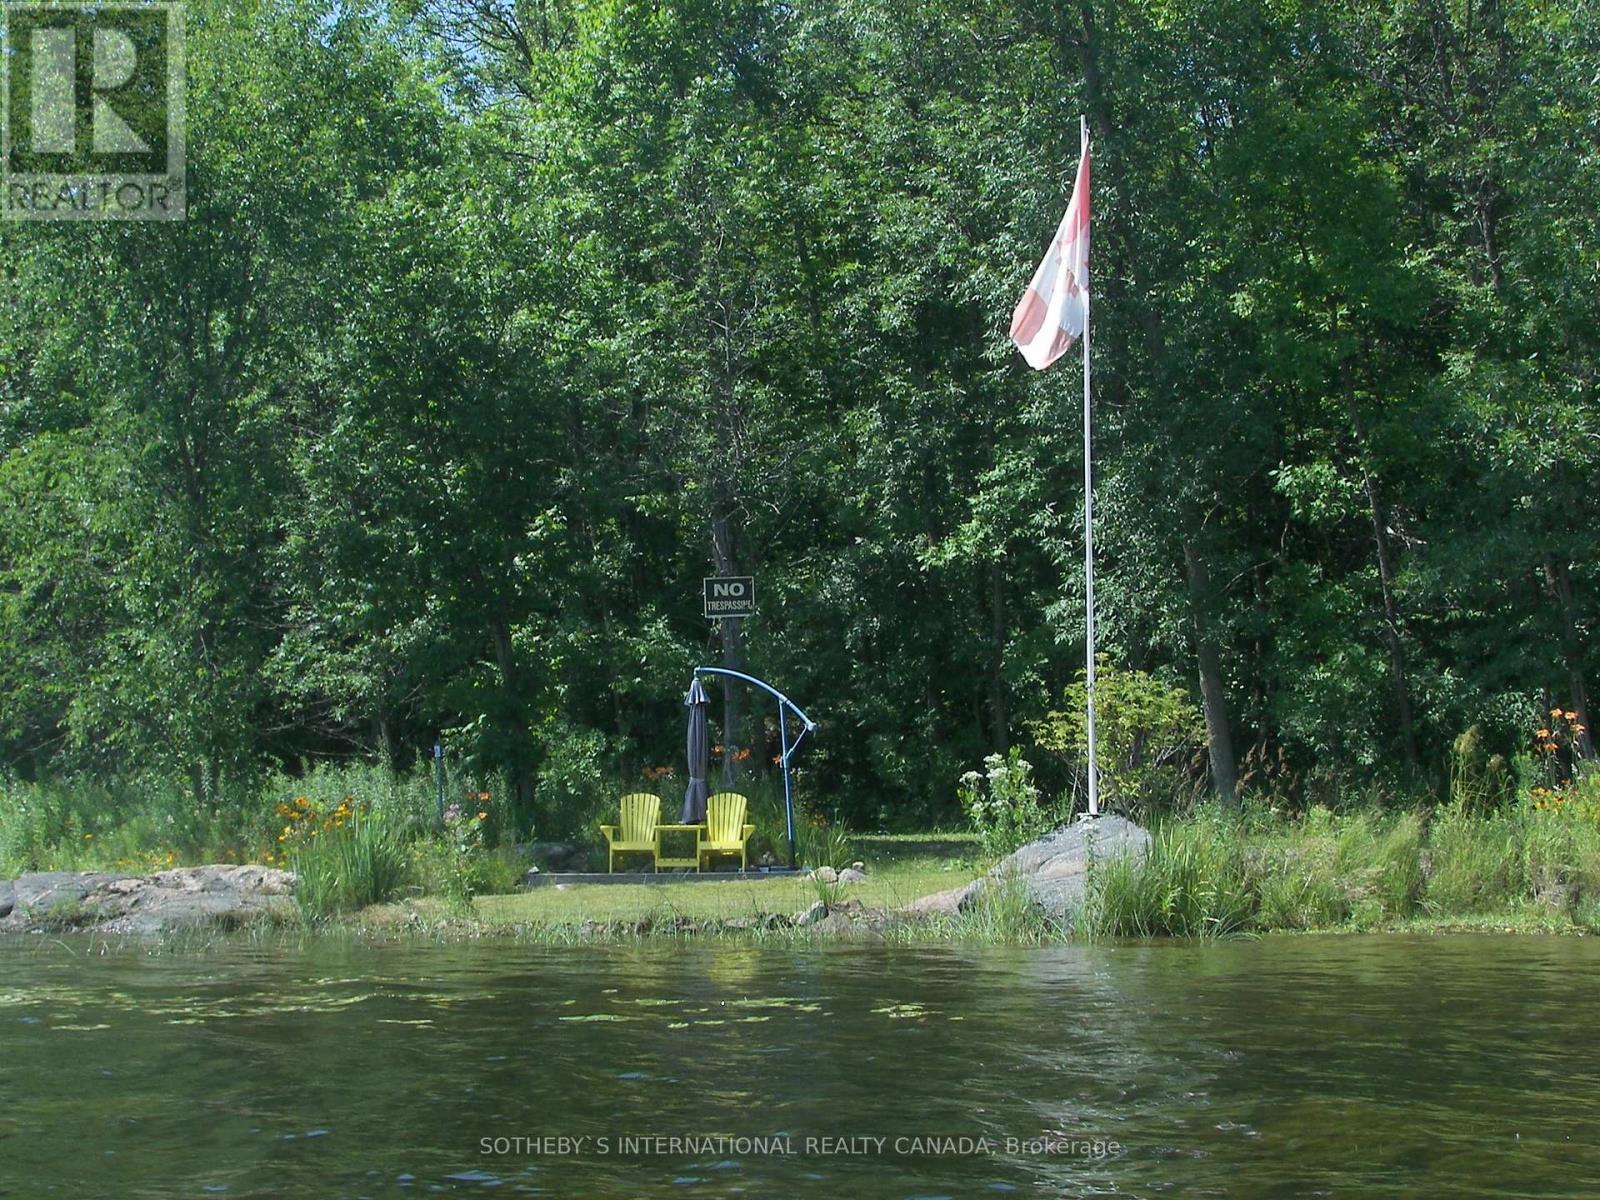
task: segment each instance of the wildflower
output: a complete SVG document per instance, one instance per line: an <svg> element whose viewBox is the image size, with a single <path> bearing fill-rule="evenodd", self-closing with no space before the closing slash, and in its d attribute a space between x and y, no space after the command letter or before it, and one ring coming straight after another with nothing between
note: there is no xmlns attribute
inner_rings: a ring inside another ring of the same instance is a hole
<svg viewBox="0 0 1600 1200"><path fill-rule="evenodd" d="M1537 731L1536 736L1541 739L1547 739L1551 737L1551 733L1549 729L1543 728Z"/></svg>
<svg viewBox="0 0 1600 1200"><path fill-rule="evenodd" d="M1578 715L1575 711L1568 711L1563 714L1565 719L1570 722L1576 720Z"/></svg>
<svg viewBox="0 0 1600 1200"><path fill-rule="evenodd" d="M488 820L488 813L485 811L479 811L477 814L477 820L481 822Z"/></svg>

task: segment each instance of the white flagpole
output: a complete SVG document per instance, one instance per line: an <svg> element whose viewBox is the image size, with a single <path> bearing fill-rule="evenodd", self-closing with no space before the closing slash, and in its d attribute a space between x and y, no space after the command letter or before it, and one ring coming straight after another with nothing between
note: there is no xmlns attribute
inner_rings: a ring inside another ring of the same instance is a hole
<svg viewBox="0 0 1600 1200"><path fill-rule="evenodd" d="M1090 335L1090 289L1084 290L1083 366L1083 425L1085 502L1084 515L1086 607L1086 673L1088 777L1088 816L1099 816L1096 746L1095 701L1095 630L1092 469ZM1080 116L1081 154L1087 154L1089 145L1086 116Z"/></svg>

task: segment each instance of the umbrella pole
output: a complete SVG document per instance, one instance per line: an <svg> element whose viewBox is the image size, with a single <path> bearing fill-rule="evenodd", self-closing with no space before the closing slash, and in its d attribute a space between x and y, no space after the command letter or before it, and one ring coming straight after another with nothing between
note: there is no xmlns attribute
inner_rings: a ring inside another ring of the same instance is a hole
<svg viewBox="0 0 1600 1200"><path fill-rule="evenodd" d="M789 762L789 749L785 706L780 703L779 708L780 724L781 756L784 784L789 862L790 869L795 869L797 864L795 830Z"/></svg>

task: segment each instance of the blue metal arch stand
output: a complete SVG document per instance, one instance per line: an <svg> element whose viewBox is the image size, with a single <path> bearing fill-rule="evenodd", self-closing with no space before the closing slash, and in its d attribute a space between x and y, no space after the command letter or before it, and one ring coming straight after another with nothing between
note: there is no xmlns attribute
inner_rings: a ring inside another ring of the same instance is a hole
<svg viewBox="0 0 1600 1200"><path fill-rule="evenodd" d="M740 680L764 691L778 701L781 749L790 869L797 869L797 858L790 760L807 733L813 732L817 727L815 722L786 696L766 682L750 675L724 668L701 666L694 669L693 676L711 675ZM789 740L787 715L791 710L802 725L801 731L792 744Z"/></svg>

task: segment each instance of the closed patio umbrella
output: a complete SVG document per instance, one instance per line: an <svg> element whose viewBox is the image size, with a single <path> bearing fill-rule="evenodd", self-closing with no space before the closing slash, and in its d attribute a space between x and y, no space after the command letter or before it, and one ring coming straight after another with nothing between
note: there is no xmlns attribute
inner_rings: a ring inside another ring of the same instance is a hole
<svg viewBox="0 0 1600 1200"><path fill-rule="evenodd" d="M687 741L688 784L686 789L680 821L685 824L698 824L706 820L706 803L709 793L706 779L708 762L707 695L697 675L692 681L684 703L689 710Z"/></svg>

